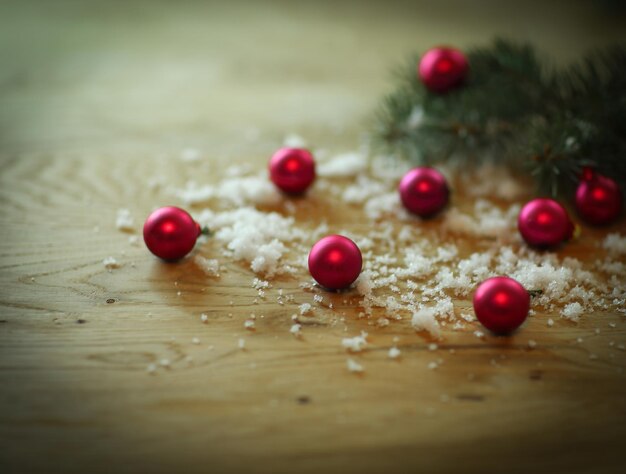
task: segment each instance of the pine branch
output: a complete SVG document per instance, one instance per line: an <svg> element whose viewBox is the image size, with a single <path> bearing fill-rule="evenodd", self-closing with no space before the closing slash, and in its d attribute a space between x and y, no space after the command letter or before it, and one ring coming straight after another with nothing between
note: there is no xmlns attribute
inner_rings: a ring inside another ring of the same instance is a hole
<svg viewBox="0 0 626 474"><path fill-rule="evenodd" d="M373 135L377 144L393 155L405 158L416 164L435 164L439 162L454 161L473 165L484 162L493 162L507 165L534 178L541 192L551 194L570 193L584 166L592 166L616 180L622 189L626 189L626 45L616 45L590 54L577 63L561 70L556 70L529 45L496 39L490 47L475 49L469 52L470 75L464 86L443 94L431 93L419 80L415 71L420 56L412 56L405 67L397 71L397 90L385 98L377 114Z"/></svg>

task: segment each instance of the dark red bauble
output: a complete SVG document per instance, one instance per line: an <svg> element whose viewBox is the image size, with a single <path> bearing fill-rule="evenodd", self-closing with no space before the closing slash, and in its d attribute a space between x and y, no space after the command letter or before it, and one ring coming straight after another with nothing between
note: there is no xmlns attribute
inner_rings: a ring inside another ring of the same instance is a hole
<svg viewBox="0 0 626 474"><path fill-rule="evenodd" d="M424 167L418 167L407 172L402 179L399 185L399 191L402 203L406 209L413 213L422 217L428 217L433 215L440 211L447 204L449 197L449 188L445 178L440 172L432 168Z"/></svg>
<svg viewBox="0 0 626 474"><path fill-rule="evenodd" d="M285 193L294 194L299 194L304 193L314 180L316 175L314 157L308 150L299 148L282 148L274 153L269 162L269 172L271 181L280 189Z"/></svg>
<svg viewBox="0 0 626 474"><path fill-rule="evenodd" d="M498 276L483 281L478 287L473 298L473 306L477 319L488 329L497 334L506 334L514 331L524 322L528 314L530 306L530 294L520 283L513 279L503 276Z"/></svg>
<svg viewBox="0 0 626 474"><path fill-rule="evenodd" d="M530 201L522 208L518 217L518 228L525 241L530 245L540 247L552 247L572 238L574 231L574 225L564 207L555 200L547 198L537 198Z"/></svg>
<svg viewBox="0 0 626 474"><path fill-rule="evenodd" d="M430 91L438 93L444 93L462 84L468 75L469 67L468 61L463 53L456 49L448 47L435 47L426 52L422 57L419 63L418 70L418 74L422 82Z"/></svg>
<svg viewBox="0 0 626 474"><path fill-rule="evenodd" d="M323 238L313 245L308 258L308 263L310 274L321 286L332 290L345 288L352 284L358 277L362 268L362 256L359 248L353 241L346 237L339 235L330 235Z"/></svg>
<svg viewBox="0 0 626 474"><path fill-rule="evenodd" d="M605 225L614 222L621 214L623 205L622 194L619 186L613 179L593 172L592 170L586 169L583 173L583 177L577 188L575 198L575 202L578 213L586 222L596 225Z"/></svg>
<svg viewBox="0 0 626 474"><path fill-rule="evenodd" d="M186 211L177 207L161 207L151 213L144 223L143 232L144 240L149 250L155 255L166 260L176 260L182 258L192 250L198 237L202 232L200 227Z"/></svg>

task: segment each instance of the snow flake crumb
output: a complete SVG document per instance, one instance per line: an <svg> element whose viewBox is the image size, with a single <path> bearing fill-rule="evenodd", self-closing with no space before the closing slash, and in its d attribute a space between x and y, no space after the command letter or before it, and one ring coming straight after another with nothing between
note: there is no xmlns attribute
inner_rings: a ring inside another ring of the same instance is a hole
<svg viewBox="0 0 626 474"><path fill-rule="evenodd" d="M352 359L348 357L347 362L347 367L350 372L356 373L360 373L364 372L364 368L363 366Z"/></svg>
<svg viewBox="0 0 626 474"><path fill-rule="evenodd" d="M220 267L218 259L208 259L200 255L196 255L193 259L196 264L207 276L214 277L220 277Z"/></svg>
<svg viewBox="0 0 626 474"><path fill-rule="evenodd" d="M401 351L396 347L394 346L390 348L388 352L388 357L392 359L396 359L401 355Z"/></svg>
<svg viewBox="0 0 626 474"><path fill-rule="evenodd" d="M368 334L365 332L361 332L361 335L350 338L342 338L342 346L351 352L358 352L362 351L363 347L367 345L367 338Z"/></svg>
<svg viewBox="0 0 626 474"><path fill-rule="evenodd" d="M114 257L110 256L111 257L104 258L102 262L105 268L110 271L117 268L121 267L121 265Z"/></svg>
<svg viewBox="0 0 626 474"><path fill-rule="evenodd" d="M584 311L582 305L578 302L574 302L566 305L561 311L562 316L572 321L578 321L580 317Z"/></svg>
<svg viewBox="0 0 626 474"><path fill-rule="evenodd" d="M116 229L123 231L133 231L135 227L134 222L129 210L124 208L118 210L116 220Z"/></svg>
<svg viewBox="0 0 626 474"><path fill-rule="evenodd" d="M301 325L296 323L291 326L290 331L291 334L298 338L301 337L301 330L302 326Z"/></svg>

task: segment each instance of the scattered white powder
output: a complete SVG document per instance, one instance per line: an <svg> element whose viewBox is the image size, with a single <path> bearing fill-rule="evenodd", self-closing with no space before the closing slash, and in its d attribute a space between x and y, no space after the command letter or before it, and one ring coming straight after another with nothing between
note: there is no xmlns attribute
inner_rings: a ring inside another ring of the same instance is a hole
<svg viewBox="0 0 626 474"><path fill-rule="evenodd" d="M382 328L385 327L389 326L390 322L390 320L384 317L381 317L377 319L376 324L377 326Z"/></svg>
<svg viewBox="0 0 626 474"><path fill-rule="evenodd" d="M554 324L554 320L551 318L550 317L547 321L547 325L548 327L552 327Z"/></svg>
<svg viewBox="0 0 626 474"><path fill-rule="evenodd" d="M138 246L139 244L139 240L138 236L132 235L133 236L129 236L128 241L131 246Z"/></svg>
<svg viewBox="0 0 626 474"><path fill-rule="evenodd" d="M295 266L303 267L303 264L284 262L283 258L288 252L287 245L301 241L308 237L309 233L301 229L295 228L295 222L293 217L284 217L274 212L264 212L248 207L242 207L232 211L216 212L205 209L197 219L202 225L206 225L214 231L212 240L224 245L223 254L235 260L241 260L249 262L251 270L255 273L271 277L277 274L295 273Z"/></svg>
<svg viewBox="0 0 626 474"><path fill-rule="evenodd" d="M366 157L359 153L346 153L344 154L338 155L329 161L323 162L318 165L316 172L319 177L349 177L354 176L365 169L367 165L367 161Z"/></svg>
<svg viewBox="0 0 626 474"><path fill-rule="evenodd" d="M111 257L104 258L102 262L105 268L110 271L113 269L119 268L121 265L114 257L110 256Z"/></svg>
<svg viewBox="0 0 626 474"><path fill-rule="evenodd" d="M197 149L189 147L182 150L179 157L182 162L187 163L191 163L199 161L201 158L201 152Z"/></svg>
<svg viewBox="0 0 626 474"><path fill-rule="evenodd" d="M428 350L432 351L436 351L438 349L438 345L436 343L432 343L428 345Z"/></svg>
<svg viewBox="0 0 626 474"><path fill-rule="evenodd" d="M159 360L159 364L164 367L169 368L171 364L170 360L166 358Z"/></svg>
<svg viewBox="0 0 626 474"><path fill-rule="evenodd" d="M584 312L584 310L581 304L577 302L567 304L561 311L562 316L573 321L578 321L580 317Z"/></svg>
<svg viewBox="0 0 626 474"><path fill-rule="evenodd" d="M268 281L259 279L258 278L254 278L252 284L253 288L258 290L265 289L269 288L270 285Z"/></svg>
<svg viewBox="0 0 626 474"><path fill-rule="evenodd" d="M438 363L434 361L428 363L427 368L430 370L434 370L438 367Z"/></svg>
<svg viewBox="0 0 626 474"><path fill-rule="evenodd" d="M204 313L203 312L200 316L200 319L202 323L206 324L208 321L208 315Z"/></svg>
<svg viewBox="0 0 626 474"><path fill-rule="evenodd" d="M193 337L192 339L192 343L198 345L196 344L200 344L200 339L196 337Z"/></svg>
<svg viewBox="0 0 626 474"><path fill-rule="evenodd" d="M146 369L148 373L153 374L156 372L157 368L156 364L152 363L148 365Z"/></svg>
<svg viewBox="0 0 626 474"><path fill-rule="evenodd" d="M611 233L605 238L602 243L602 247L606 249L609 253L617 255L621 255L626 254L626 236L623 236L617 233Z"/></svg>
<svg viewBox="0 0 626 474"><path fill-rule="evenodd" d="M348 357L347 362L347 367L350 372L356 373L360 373L364 372L364 368L363 366L352 359Z"/></svg>
<svg viewBox="0 0 626 474"><path fill-rule="evenodd" d="M475 337L479 338L483 338L485 335L482 331L478 330L475 330L473 334L474 334Z"/></svg>
<svg viewBox="0 0 626 474"><path fill-rule="evenodd" d="M298 148L302 148L307 146L306 140L302 137L294 133L286 135L283 141L284 147Z"/></svg>
<svg viewBox="0 0 626 474"><path fill-rule="evenodd" d="M238 347L240 350L244 350L246 346L246 343L244 339L243 338L239 338L238 341Z"/></svg>
<svg viewBox="0 0 626 474"><path fill-rule="evenodd" d="M523 184L510 170L505 167L492 164L484 164L476 168L473 173L468 173L464 168L462 173L459 173L463 188L469 196L475 197L496 198L510 201L526 197L528 193L528 187Z"/></svg>
<svg viewBox="0 0 626 474"><path fill-rule="evenodd" d="M189 181L184 189L176 189L173 191L175 196L182 200L187 205L192 205L207 202L214 199L237 206L243 206L247 204L251 204L269 206L279 204L282 199L281 195L274 185L267 178L266 172L255 176L237 177L224 179L218 185L205 185L199 186L193 181Z"/></svg>
<svg viewBox="0 0 626 474"><path fill-rule="evenodd" d="M532 340L528 340L527 344L528 344L529 349L533 349L536 348L537 344L536 341Z"/></svg>
<svg viewBox="0 0 626 474"><path fill-rule="evenodd" d="M196 264L207 276L214 277L220 277L220 267L218 259L208 259L200 255L196 255L193 260Z"/></svg>
<svg viewBox="0 0 626 474"><path fill-rule="evenodd" d="M413 313L411 323L416 331L422 331L424 330L428 332L434 337L440 337L440 328L439 324L435 318L435 311L431 308L422 308L417 311Z"/></svg>
<svg viewBox="0 0 626 474"><path fill-rule="evenodd" d="M211 186L188 183L186 189L174 191L184 202L209 204L195 219L213 230L212 248L224 258L247 264L257 277L252 284L262 300L276 275L306 276L308 251L317 239L330 233L342 233L357 242L363 254L364 268L355 285L358 299L344 305L359 305L362 309L359 317L371 319L370 324L384 327L410 316L415 331L426 331L438 339L443 329L468 330L468 323L475 321L474 314L455 306L453 299L467 299L482 280L497 275L510 275L530 290L539 290L533 300L533 312L561 312L565 318L576 319L596 309L621 311L626 299L626 265L615 257L624 253L626 237L611 233L602 244L608 256L591 264L553 252L537 252L525 245L515 227L520 205L511 201L527 197L525 186L497 166L485 170L488 180L467 176L457 170L443 170L451 182L466 189L471 199L451 204L435 222L421 220L403 210L398 197L397 183L408 167L403 163L380 157L366 163L364 152L356 152L325 159L318 157L318 177L312 199L292 200L280 194L269 181L265 171L252 175L250 167L232 166L223 181ZM294 216L309 213L311 202L326 206L353 206L356 219L365 219L367 232L360 234L323 223L314 228ZM303 315L312 312L312 305L304 302L297 311ZM286 298L279 292L278 304L294 304L294 297ZM473 253L469 252L464 242L466 236L471 236ZM301 283L300 288L316 291L309 281ZM323 295L313 294L313 302L322 303ZM477 337L485 337L481 331L474 331Z"/></svg>
<svg viewBox="0 0 626 474"><path fill-rule="evenodd" d="M244 328L248 330L254 330L255 328L255 321L250 319L244 321Z"/></svg>
<svg viewBox="0 0 626 474"><path fill-rule="evenodd" d="M350 338L342 338L342 346L351 352L361 352L363 348L367 345L367 338L368 334L366 332L362 332L361 335Z"/></svg>
<svg viewBox="0 0 626 474"><path fill-rule="evenodd" d="M123 231L130 231L134 230L135 226L134 221L128 209L123 208L118 210L116 220L116 229Z"/></svg>
<svg viewBox="0 0 626 474"><path fill-rule="evenodd" d="M397 347L393 346L395 347L391 347L388 352L388 357L392 359L397 359L401 354L401 352Z"/></svg>
<svg viewBox="0 0 626 474"><path fill-rule="evenodd" d="M293 324L290 329L290 333L296 337L301 337L301 330L302 326L301 325L296 323L297 324Z"/></svg>

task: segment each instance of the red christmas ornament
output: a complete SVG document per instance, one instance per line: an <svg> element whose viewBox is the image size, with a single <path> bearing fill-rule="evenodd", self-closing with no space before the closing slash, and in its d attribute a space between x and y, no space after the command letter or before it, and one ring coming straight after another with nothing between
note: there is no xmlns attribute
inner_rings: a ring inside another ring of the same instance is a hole
<svg viewBox="0 0 626 474"><path fill-rule="evenodd" d="M175 207L162 207L151 213L144 223L143 232L144 240L149 250L155 255L166 260L176 260L181 258L188 254L193 248L198 237L202 232L201 228L185 210Z"/></svg>
<svg viewBox="0 0 626 474"><path fill-rule="evenodd" d="M442 174L433 168L423 167L419 167L411 170L404 175L399 185L399 191L402 203L407 210L422 217L428 217L433 215L440 211L447 204L449 197L449 188L445 178Z"/></svg>
<svg viewBox="0 0 626 474"><path fill-rule="evenodd" d="M507 334L518 328L524 321L528 314L530 306L530 294L520 283L513 279L503 276L498 276L483 281L478 287L473 298L473 307L478 320L488 329L497 334Z"/></svg>
<svg viewBox="0 0 626 474"><path fill-rule="evenodd" d="M359 248L353 241L346 237L339 235L331 235L323 238L316 243L311 250L308 259L308 263L310 274L321 286L332 290L345 288L352 284L360 274L362 267L362 256Z"/></svg>
<svg viewBox="0 0 626 474"><path fill-rule="evenodd" d="M313 155L307 149L295 148L281 148L272 156L269 162L269 168L270 178L275 185L285 193L294 194L300 194L305 192L315 179L315 163Z"/></svg>
<svg viewBox="0 0 626 474"><path fill-rule="evenodd" d="M565 208L555 200L546 198L538 198L530 201L522 208L518 217L518 228L525 241L530 245L541 247L553 247L569 239L573 236L574 226Z"/></svg>
<svg viewBox="0 0 626 474"><path fill-rule="evenodd" d="M462 84L467 76L469 69L469 64L464 54L460 51L456 49L448 47L435 47L426 52L422 57L419 63L418 70L418 75L425 86L431 91L437 93L444 93Z"/></svg>
<svg viewBox="0 0 626 474"><path fill-rule="evenodd" d="M596 173L591 168L584 168L582 179L576 191L575 200L576 207L579 214L584 220L591 224L598 225L606 225L616 220L619 216L622 210L622 194L618 184L613 179Z"/></svg>

